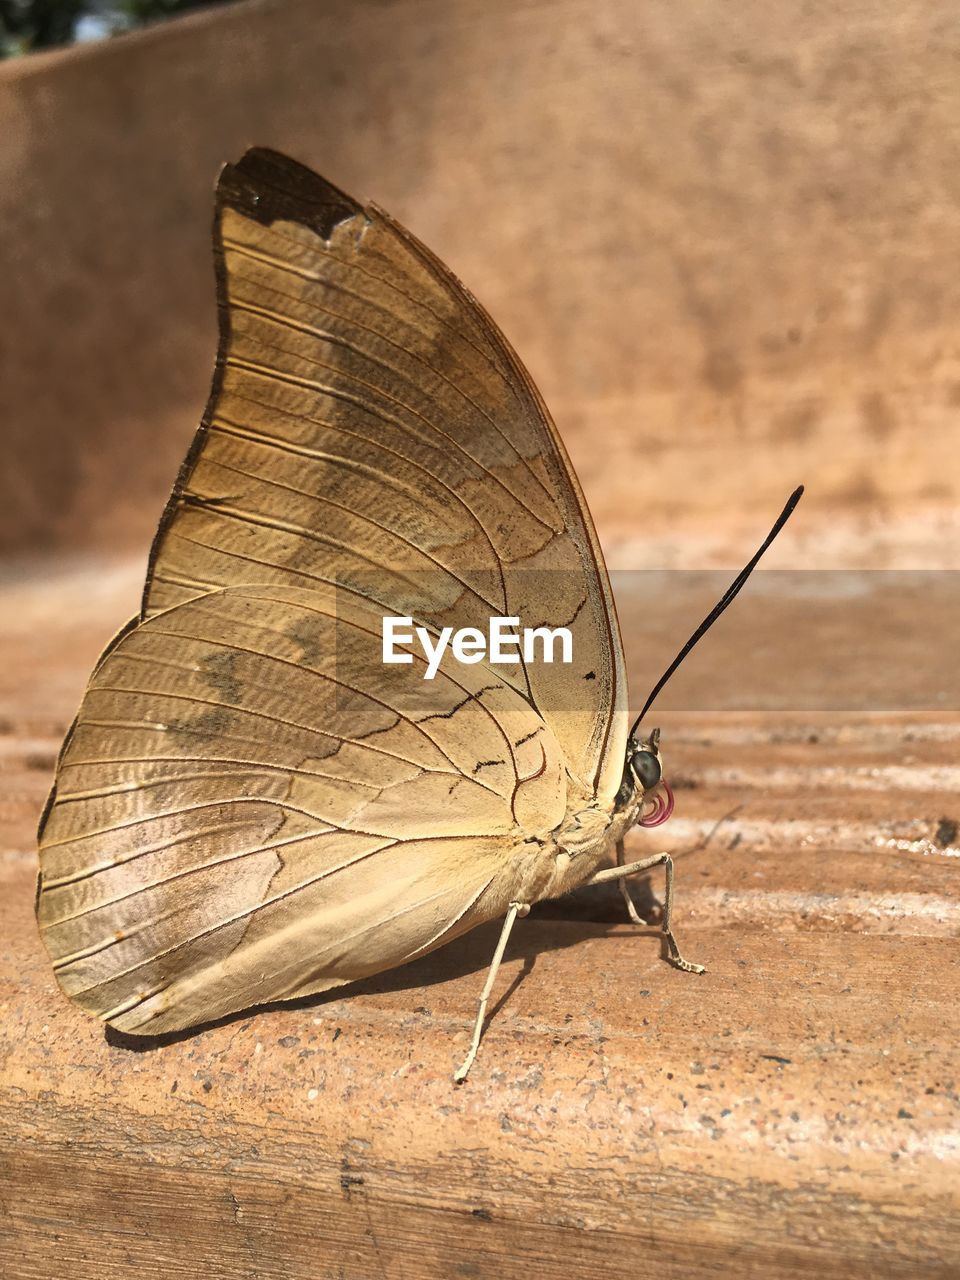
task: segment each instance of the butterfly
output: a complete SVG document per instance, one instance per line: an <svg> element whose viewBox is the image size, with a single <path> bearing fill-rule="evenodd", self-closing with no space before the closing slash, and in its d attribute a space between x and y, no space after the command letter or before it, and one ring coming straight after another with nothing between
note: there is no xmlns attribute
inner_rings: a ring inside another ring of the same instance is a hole
<svg viewBox="0 0 960 1280"><path fill-rule="evenodd" d="M666 853L626 865L622 838L635 825L657 825L673 810L656 731L631 727L620 632L597 536L561 440L532 381L487 313L434 255L376 205L362 204L278 152L257 148L223 170L217 188L215 238L221 340L210 399L153 541L140 611L99 659L62 750L39 832L38 924L59 984L70 1000L126 1034L155 1035L189 1028L260 1004L317 993L408 962L488 920L504 919L459 1080L476 1055L491 990L512 926L537 901L605 880L618 879L634 920L625 877L659 863L667 868L663 930L673 962L690 971L671 932L672 864ZM393 665L381 660L385 618L406 617L435 637L450 629L483 629L493 616L570 631L571 661L461 662L447 649L427 682L419 653ZM734 594L789 512L787 508L768 539L654 690Z"/></svg>

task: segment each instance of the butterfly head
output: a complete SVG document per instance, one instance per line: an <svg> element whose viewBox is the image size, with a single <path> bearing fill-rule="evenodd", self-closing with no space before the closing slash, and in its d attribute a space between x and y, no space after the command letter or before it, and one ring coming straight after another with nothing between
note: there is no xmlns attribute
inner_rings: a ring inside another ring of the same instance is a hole
<svg viewBox="0 0 960 1280"><path fill-rule="evenodd" d="M661 730L654 728L646 739L631 738L628 742L624 780L621 790L624 800L640 799L640 814L637 824L646 827L658 826L670 817L674 808L674 799L672 791L663 777L662 759L659 747Z"/></svg>

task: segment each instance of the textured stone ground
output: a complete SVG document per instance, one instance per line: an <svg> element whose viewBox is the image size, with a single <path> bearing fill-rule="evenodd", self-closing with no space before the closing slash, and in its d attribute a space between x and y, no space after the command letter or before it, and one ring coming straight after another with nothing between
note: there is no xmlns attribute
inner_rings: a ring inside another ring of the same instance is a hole
<svg viewBox="0 0 960 1280"><path fill-rule="evenodd" d="M462 1054L496 931L484 928L420 962L337 996L258 1013L140 1053L105 1033L61 998L33 928L34 826L62 735L99 646L135 605L141 564L121 561L35 569L0 592L7 628L0 643L0 1176L4 1199L0 1243L18 1280L56 1274L329 1277L545 1276L636 1276L639 1257L655 1247L658 1273L678 1277L719 1275L950 1276L960 1267L960 1132L956 1046L960 1037L958 702L938 710L737 709L777 696L777 680L762 662L732 660L748 643L765 584L702 650L682 710L663 709L664 748L677 791L677 814L664 829L632 838L637 855L661 839L677 856L676 928L687 954L709 966L703 978L676 972L662 960L656 934L627 926L616 893L584 895L541 906L516 929L499 982L497 1008L469 1082L455 1089L449 1075ZM620 598L624 620L643 615L643 652L669 657L689 621L668 598L656 609L627 593ZM782 673L810 674L810 645L792 615L771 607L763 636ZM636 886L642 912L655 921L663 884L655 877ZM635 690L649 679L635 629L628 647ZM913 687L915 701L936 705L938 672ZM859 626L882 630L888 602L870 619L860 600ZM819 662L828 698L832 665Z"/></svg>

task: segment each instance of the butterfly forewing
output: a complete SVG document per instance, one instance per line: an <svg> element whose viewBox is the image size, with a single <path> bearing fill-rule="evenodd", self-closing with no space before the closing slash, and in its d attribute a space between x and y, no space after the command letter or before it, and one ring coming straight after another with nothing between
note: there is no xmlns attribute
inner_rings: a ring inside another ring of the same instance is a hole
<svg viewBox="0 0 960 1280"><path fill-rule="evenodd" d="M214 587L272 580L308 589L316 583L342 582L366 593L388 614L413 614L429 625L486 626L489 616L519 616L527 627L569 625L573 633L573 664L532 664L504 674L552 720L571 770L588 787L610 796L619 785L626 731L626 694L618 629L595 535L555 431L517 359L485 313L436 259L375 207L362 208L316 175L268 152L255 151L224 172L219 189L218 233L224 333L218 375L205 423L158 532L145 602L145 614Z"/></svg>

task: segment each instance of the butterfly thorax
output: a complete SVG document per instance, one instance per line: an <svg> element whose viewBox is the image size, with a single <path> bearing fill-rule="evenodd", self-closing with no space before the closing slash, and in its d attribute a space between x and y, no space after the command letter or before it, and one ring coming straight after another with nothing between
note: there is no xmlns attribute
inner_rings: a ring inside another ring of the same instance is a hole
<svg viewBox="0 0 960 1280"><path fill-rule="evenodd" d="M642 794L638 793L628 804L615 807L613 800L604 803L596 798L575 797L563 822L540 846L537 857L526 867L522 895L526 900L533 901L560 896L583 884L598 868L612 860L617 843L638 820L642 805Z"/></svg>
<svg viewBox="0 0 960 1280"><path fill-rule="evenodd" d="M602 799L567 774L569 789L565 819L544 839L536 840L537 853L524 869L522 899L532 901L559 896L583 884L605 863L612 861L618 843L634 825L657 825L673 811L672 795L663 781L662 761L659 749L660 730L655 728L648 737L641 740L631 737L628 742L621 784L614 797ZM662 783L669 803L659 794ZM652 809L644 810L649 801Z"/></svg>

